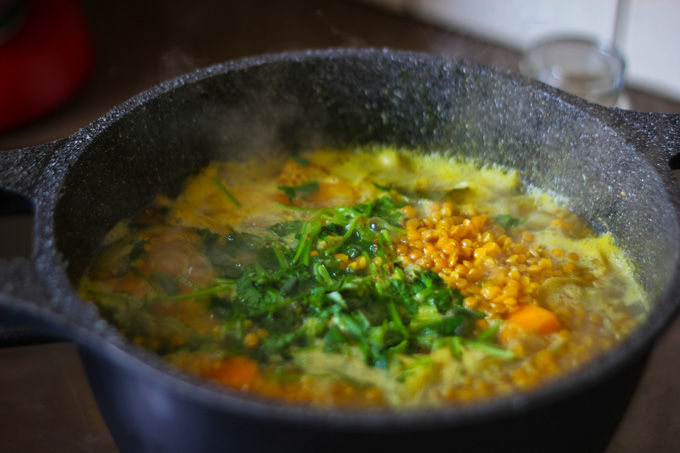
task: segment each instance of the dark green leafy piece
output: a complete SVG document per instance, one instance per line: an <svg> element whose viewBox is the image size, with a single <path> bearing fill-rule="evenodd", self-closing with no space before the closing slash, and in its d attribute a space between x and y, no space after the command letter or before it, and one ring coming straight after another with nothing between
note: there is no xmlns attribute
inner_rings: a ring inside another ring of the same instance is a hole
<svg viewBox="0 0 680 453"><path fill-rule="evenodd" d="M388 192L391 190L390 187L385 186L375 182L372 182L373 185L378 189L382 191L384 191Z"/></svg>
<svg viewBox="0 0 680 453"><path fill-rule="evenodd" d="M255 259L259 250L260 250L265 242L262 238L248 233L233 233L223 237L215 233L204 231L201 235L202 241L199 245L201 250L208 258L214 267L219 270L222 277L235 279L241 276L245 267L249 266Z"/></svg>
<svg viewBox="0 0 680 453"><path fill-rule="evenodd" d="M310 163L310 161L303 157L297 154L293 154L292 156L291 154L291 159L300 165L304 167L308 166Z"/></svg>
<svg viewBox="0 0 680 453"><path fill-rule="evenodd" d="M146 252L143 246L147 244L147 241L140 239L135 239L131 242L132 248L128 256L129 262L133 262L141 258Z"/></svg>
<svg viewBox="0 0 680 453"><path fill-rule="evenodd" d="M214 183L218 188L235 206L240 207L241 207L241 204L228 189L218 177L214 177L213 180Z"/></svg>
<svg viewBox="0 0 680 453"><path fill-rule="evenodd" d="M381 219L386 221L391 226L400 228L400 223L403 217L403 215L400 210L406 203L396 203L390 196L384 196L377 199L374 203L373 216L376 220ZM381 225L383 229L388 228Z"/></svg>
<svg viewBox="0 0 680 453"><path fill-rule="evenodd" d="M179 293L180 289L177 281L173 275L162 273L159 273L151 275L150 280L157 284L168 296L173 296Z"/></svg>
<svg viewBox="0 0 680 453"><path fill-rule="evenodd" d="M293 221L282 222L275 224L268 229L277 236L281 237L285 237L291 235L299 234L301 231L304 224L303 220L291 220Z"/></svg>
<svg viewBox="0 0 680 453"><path fill-rule="evenodd" d="M507 231L520 225L527 221L528 217L521 219L507 214L504 214L493 217L491 219L502 227Z"/></svg>
<svg viewBox="0 0 680 453"><path fill-rule="evenodd" d="M319 189L319 185L317 181L309 181L309 182L296 186L278 186L278 189L282 191L286 196L290 203L299 198L303 199L308 198L315 194Z"/></svg>

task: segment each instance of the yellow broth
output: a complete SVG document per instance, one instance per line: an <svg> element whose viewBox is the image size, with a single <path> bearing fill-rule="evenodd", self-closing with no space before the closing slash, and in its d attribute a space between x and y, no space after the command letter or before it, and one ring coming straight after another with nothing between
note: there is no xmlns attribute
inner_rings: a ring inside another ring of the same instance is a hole
<svg viewBox="0 0 680 453"><path fill-rule="evenodd" d="M80 295L98 305L102 314L133 342L152 350L184 370L241 391L300 404L328 406L408 408L463 404L531 389L582 366L619 342L644 318L647 299L632 276L631 265L609 234L594 235L583 221L545 193L521 186L515 172L433 155L421 156L386 148L339 152L322 150L294 156L213 163L191 179L176 200L159 196L147 210L113 228L80 285Z"/></svg>

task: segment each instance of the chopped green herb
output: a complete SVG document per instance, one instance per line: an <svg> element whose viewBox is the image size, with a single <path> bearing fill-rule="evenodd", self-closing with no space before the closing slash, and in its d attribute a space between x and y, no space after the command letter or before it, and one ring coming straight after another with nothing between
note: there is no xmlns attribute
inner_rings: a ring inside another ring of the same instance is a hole
<svg viewBox="0 0 680 453"><path fill-rule="evenodd" d="M491 218L492 220L498 224L506 230L509 230L516 227L527 221L528 217L521 219L506 214L502 214Z"/></svg>
<svg viewBox="0 0 680 453"><path fill-rule="evenodd" d="M317 181L309 181L309 182L296 186L278 186L278 189L282 191L286 196L291 203L298 198L304 199L312 196L319 191L319 185Z"/></svg>
<svg viewBox="0 0 680 453"><path fill-rule="evenodd" d="M222 182L218 177L213 177L213 181L220 191L225 194L234 205L238 207L242 207L241 206L240 202L239 202Z"/></svg>
<svg viewBox="0 0 680 453"><path fill-rule="evenodd" d="M304 158L297 154L292 154L291 157L292 160L304 167L308 166L310 163L310 161Z"/></svg>
<svg viewBox="0 0 680 453"><path fill-rule="evenodd" d="M140 239L134 239L131 243L132 249L128 255L129 262L134 262L142 257L146 252L144 247L147 243L147 241Z"/></svg>
<svg viewBox="0 0 680 453"><path fill-rule="evenodd" d="M168 296L172 296L178 294L180 290L178 283L174 276L169 274L162 273L153 274L150 278L150 280L157 284Z"/></svg>
<svg viewBox="0 0 680 453"><path fill-rule="evenodd" d="M293 220L291 221L283 222L272 225L274 226L269 227L269 231L280 237L284 237L293 234L298 234L301 230L304 222L300 220Z"/></svg>
<svg viewBox="0 0 680 453"><path fill-rule="evenodd" d="M375 182L372 182L374 186L380 190L385 191L390 191L391 189L389 187L379 184Z"/></svg>

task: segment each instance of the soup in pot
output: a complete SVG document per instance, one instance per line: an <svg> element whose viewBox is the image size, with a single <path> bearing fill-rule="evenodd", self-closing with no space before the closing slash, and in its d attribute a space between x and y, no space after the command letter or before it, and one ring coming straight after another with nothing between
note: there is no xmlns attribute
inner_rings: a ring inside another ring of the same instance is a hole
<svg viewBox="0 0 680 453"><path fill-rule="evenodd" d="M159 197L135 218L120 223L112 230L79 286L81 296L96 303L102 314L131 341L158 354L181 369L239 391L295 403L331 407L419 408L458 405L530 390L583 366L622 340L646 316L647 298L633 277L633 268L610 234L592 232L589 225L568 210L568 200L557 200L538 189L522 186L514 171L455 160L442 154L423 155L387 148L337 151L322 150L294 155L213 163L189 180L177 198Z"/></svg>

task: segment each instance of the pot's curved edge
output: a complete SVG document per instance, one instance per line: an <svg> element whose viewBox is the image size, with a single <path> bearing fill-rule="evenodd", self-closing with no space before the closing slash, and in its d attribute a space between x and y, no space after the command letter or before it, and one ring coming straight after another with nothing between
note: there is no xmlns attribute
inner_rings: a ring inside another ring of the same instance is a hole
<svg viewBox="0 0 680 453"><path fill-rule="evenodd" d="M611 109L610 113L616 124L622 127L628 127L636 131L633 138L640 147L642 151L659 160L665 160L665 164L680 153L680 113L654 113L615 109ZM671 170L668 164L665 169Z"/></svg>

